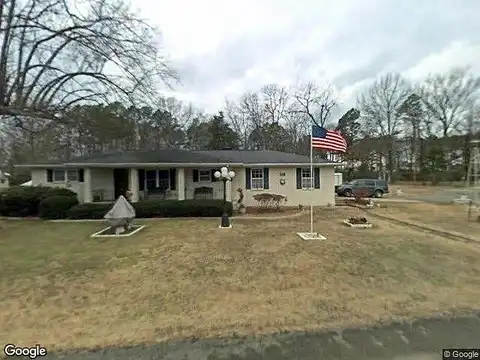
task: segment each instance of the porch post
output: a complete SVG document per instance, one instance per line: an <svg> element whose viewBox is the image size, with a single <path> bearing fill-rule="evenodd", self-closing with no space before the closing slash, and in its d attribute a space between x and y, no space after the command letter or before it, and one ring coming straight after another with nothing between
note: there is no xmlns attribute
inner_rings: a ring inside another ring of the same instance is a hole
<svg viewBox="0 0 480 360"><path fill-rule="evenodd" d="M231 202L232 200L232 181L227 181L226 184L226 200L227 202Z"/></svg>
<svg viewBox="0 0 480 360"><path fill-rule="evenodd" d="M177 190L177 194L178 200L185 200L185 169L183 168L177 168L177 182L176 186Z"/></svg>
<svg viewBox="0 0 480 360"><path fill-rule="evenodd" d="M129 189L132 193L131 200L131 202L138 202L139 198L139 191L138 174L138 170L135 168L130 168L129 175Z"/></svg>
<svg viewBox="0 0 480 360"><path fill-rule="evenodd" d="M86 203L91 203L92 201L92 196L91 177L91 169L89 168L85 168L84 171L84 187L83 202Z"/></svg>

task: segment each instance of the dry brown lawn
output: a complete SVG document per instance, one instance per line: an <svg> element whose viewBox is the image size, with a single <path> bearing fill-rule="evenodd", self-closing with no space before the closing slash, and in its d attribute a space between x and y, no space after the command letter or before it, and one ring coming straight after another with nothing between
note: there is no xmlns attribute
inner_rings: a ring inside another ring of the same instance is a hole
<svg viewBox="0 0 480 360"><path fill-rule="evenodd" d="M147 343L178 337L207 337L272 332L286 330L304 330L374 323L400 317L420 316L445 309L468 309L477 306L480 295L480 247L440 238L374 219L374 229L352 229L339 224L342 219L356 213L358 208L316 211L315 228L329 238L324 242L308 243L295 236L295 232L308 230L309 216L271 221L235 220L233 230L217 229L218 220L167 220L149 221L144 231L131 238L95 240L88 236L102 227L97 223L49 223L37 221L6 221L0 240L0 338L18 344L41 344L50 349Z"/></svg>
<svg viewBox="0 0 480 360"><path fill-rule="evenodd" d="M387 203L385 208L374 209L375 212L393 217L402 220L412 221L428 225L435 228L461 233L476 239L480 242L480 222L471 221L467 221L468 213L468 205L452 204L409 203ZM475 209L472 213L471 220L474 214L480 215Z"/></svg>
<svg viewBox="0 0 480 360"><path fill-rule="evenodd" d="M464 183L456 183L452 186L453 185L444 185L446 184L432 186L428 184L424 185L420 183L407 182L403 183L397 182L389 186L391 195L395 195L397 189L401 189L404 195L408 196L408 195L412 196L421 195L431 195L443 190L447 190L452 189L464 187Z"/></svg>

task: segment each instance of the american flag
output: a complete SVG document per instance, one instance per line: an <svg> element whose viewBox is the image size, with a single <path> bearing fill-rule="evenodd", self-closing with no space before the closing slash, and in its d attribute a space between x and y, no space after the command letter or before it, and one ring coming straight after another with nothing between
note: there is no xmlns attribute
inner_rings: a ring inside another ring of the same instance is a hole
<svg viewBox="0 0 480 360"><path fill-rule="evenodd" d="M328 150L333 151L346 152L347 145L346 141L338 131L331 131L317 125L312 125L311 142L312 148L316 148Z"/></svg>

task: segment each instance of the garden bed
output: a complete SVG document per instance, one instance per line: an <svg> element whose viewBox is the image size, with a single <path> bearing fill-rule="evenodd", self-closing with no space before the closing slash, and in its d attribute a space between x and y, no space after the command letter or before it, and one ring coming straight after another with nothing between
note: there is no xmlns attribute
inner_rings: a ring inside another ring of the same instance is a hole
<svg viewBox="0 0 480 360"><path fill-rule="evenodd" d="M343 221L343 223L350 227L359 228L372 228L373 226L373 224L368 221L365 217L350 217Z"/></svg>

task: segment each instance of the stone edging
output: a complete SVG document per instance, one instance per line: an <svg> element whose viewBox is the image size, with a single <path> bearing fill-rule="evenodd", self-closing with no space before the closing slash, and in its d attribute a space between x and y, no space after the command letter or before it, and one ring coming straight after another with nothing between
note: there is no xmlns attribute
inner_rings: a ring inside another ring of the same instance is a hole
<svg viewBox="0 0 480 360"><path fill-rule="evenodd" d="M248 219L261 220L272 220L283 219L294 218L299 217L307 213L309 213L309 211L302 210L298 212L293 214L277 216L238 216L232 217L232 219L237 220L241 219L242 220Z"/></svg>
<svg viewBox="0 0 480 360"><path fill-rule="evenodd" d="M244 216L246 217L238 216L233 216L229 218L233 221L249 219L247 220L273 220L299 217L308 211L300 211L300 212L293 214L281 216L270 216L272 217L264 216ZM135 218L135 220L144 221L162 221L174 219L179 220L208 220L217 219L217 217L182 217L178 218L162 217L157 218ZM105 219L58 219L56 220L46 220L49 222L64 223L87 222L105 222ZM13 218L19 220L22 218Z"/></svg>

